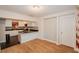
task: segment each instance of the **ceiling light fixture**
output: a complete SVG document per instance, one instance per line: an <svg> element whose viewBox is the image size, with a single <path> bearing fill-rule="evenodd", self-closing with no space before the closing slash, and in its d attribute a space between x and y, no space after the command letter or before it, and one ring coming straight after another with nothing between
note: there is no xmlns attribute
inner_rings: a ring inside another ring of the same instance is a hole
<svg viewBox="0 0 79 59"><path fill-rule="evenodd" d="M40 8L40 6L38 5L33 5L33 8Z"/></svg>

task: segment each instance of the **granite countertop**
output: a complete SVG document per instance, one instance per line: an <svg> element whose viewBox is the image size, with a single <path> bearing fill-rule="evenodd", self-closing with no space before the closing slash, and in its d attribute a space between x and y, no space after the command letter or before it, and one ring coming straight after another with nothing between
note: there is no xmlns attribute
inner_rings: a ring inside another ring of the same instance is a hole
<svg viewBox="0 0 79 59"><path fill-rule="evenodd" d="M19 31L19 33L27 33L38 32L38 30L33 30L35 31Z"/></svg>

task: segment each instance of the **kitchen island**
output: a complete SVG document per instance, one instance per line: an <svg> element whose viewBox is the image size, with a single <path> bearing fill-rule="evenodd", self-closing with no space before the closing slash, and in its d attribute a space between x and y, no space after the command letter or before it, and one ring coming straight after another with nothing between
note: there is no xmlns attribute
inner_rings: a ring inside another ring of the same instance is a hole
<svg viewBox="0 0 79 59"><path fill-rule="evenodd" d="M23 43L34 39L38 38L38 31L29 31L25 32L19 32L19 37L20 43Z"/></svg>

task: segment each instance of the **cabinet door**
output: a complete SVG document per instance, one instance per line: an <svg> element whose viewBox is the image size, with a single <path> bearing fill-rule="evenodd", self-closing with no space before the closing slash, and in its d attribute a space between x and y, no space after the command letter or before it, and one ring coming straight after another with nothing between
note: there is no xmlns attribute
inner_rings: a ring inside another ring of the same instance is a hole
<svg viewBox="0 0 79 59"><path fill-rule="evenodd" d="M6 19L5 22L5 26L8 27L12 27L12 20L10 20Z"/></svg>

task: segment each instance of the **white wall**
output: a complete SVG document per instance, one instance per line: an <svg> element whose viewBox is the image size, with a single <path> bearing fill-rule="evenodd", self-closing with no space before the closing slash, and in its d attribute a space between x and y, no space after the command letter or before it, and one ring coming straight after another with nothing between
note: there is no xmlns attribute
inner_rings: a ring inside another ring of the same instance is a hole
<svg viewBox="0 0 79 59"><path fill-rule="evenodd" d="M15 19L26 20L33 21L37 21L35 19L29 16L18 13L9 11L3 10L0 9L0 17L9 18Z"/></svg>
<svg viewBox="0 0 79 59"><path fill-rule="evenodd" d="M67 10L57 13L49 15L43 17L41 18L45 18L56 17L61 16L66 14L75 13L76 10L74 9L72 10Z"/></svg>
<svg viewBox="0 0 79 59"><path fill-rule="evenodd" d="M43 25L43 19L41 18L36 18L37 20L37 24L39 32L38 31L38 36L39 38L43 38L43 28L44 30Z"/></svg>
<svg viewBox="0 0 79 59"><path fill-rule="evenodd" d="M5 20L1 20L0 18L0 43L3 42L5 42Z"/></svg>

